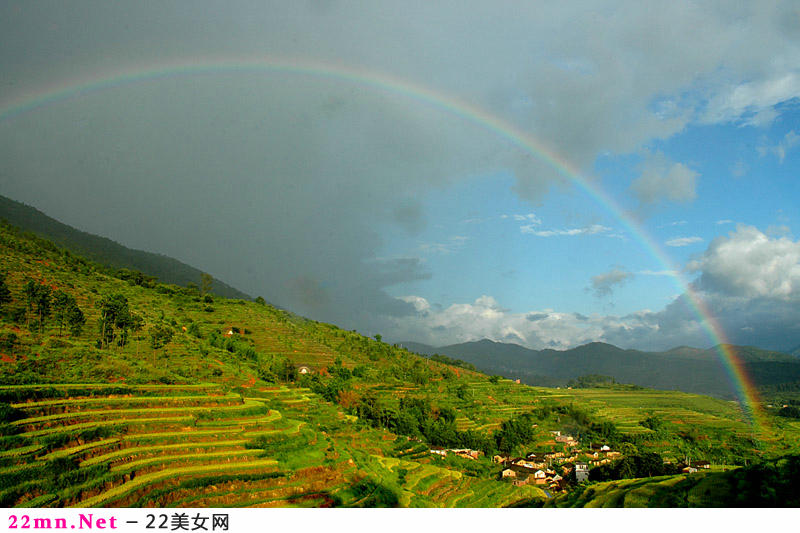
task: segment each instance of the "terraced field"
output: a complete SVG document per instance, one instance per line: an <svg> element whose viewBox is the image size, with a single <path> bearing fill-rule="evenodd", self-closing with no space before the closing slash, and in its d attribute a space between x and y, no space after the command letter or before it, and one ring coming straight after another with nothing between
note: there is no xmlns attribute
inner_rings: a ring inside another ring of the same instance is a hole
<svg viewBox="0 0 800 533"><path fill-rule="evenodd" d="M196 386L133 386L129 387L93 385L21 386L0 387L0 396L28 400L13 402L12 407L22 414L21 418L10 423L8 434L0 438L3 450L0 454L1 499L4 505L98 506L133 503L164 484L178 484L217 475L269 476L278 469L278 461L263 457L263 450L247 447L255 438L276 433L296 433L301 425L299 421L285 419L279 411L267 407L264 400L223 392L219 384ZM51 398L63 393L75 396Z"/></svg>
<svg viewBox="0 0 800 533"><path fill-rule="evenodd" d="M558 447L549 431L577 429L571 405L583 410L583 429L596 422L609 422L641 449L681 458L685 452L727 450L717 463L726 464L740 449L750 457L774 456L800 448L800 425L773 416L773 430L756 435L736 404L682 393L638 390L533 388L416 356L401 348L258 303L202 295L196 288L142 283L0 225L0 264L13 299L0 312L0 412L0 504L7 506L389 506L494 507L542 500L546 494L534 486L517 487L497 479L498 467L487 458L433 457L422 437L443 444L424 430L428 421L453 425L438 434L451 447L466 440L492 455L496 443L491 434L512 418L531 413L536 424L531 440L516 445L515 453ZM85 313L85 326L67 334L52 316L41 325L26 292L30 289L65 291ZM98 337L109 302L123 303L142 325L139 331L124 321L114 323L111 342ZM404 397L422 401L426 411L411 418L393 418ZM668 427L659 434L640 424L648 416L661 418ZM171 339L156 349L149 342L157 331L168 331ZM635 487L624 495L629 504L642 492ZM311 374L298 375L299 366L311 366ZM703 502L702 486L691 497Z"/></svg>

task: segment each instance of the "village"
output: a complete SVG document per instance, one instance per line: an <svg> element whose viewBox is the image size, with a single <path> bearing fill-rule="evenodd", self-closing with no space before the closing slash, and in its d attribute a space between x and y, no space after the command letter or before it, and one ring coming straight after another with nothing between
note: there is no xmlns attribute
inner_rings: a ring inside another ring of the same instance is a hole
<svg viewBox="0 0 800 533"><path fill-rule="evenodd" d="M590 443L586 449L581 447L579 441L572 436L556 431L550 431L556 445L561 445L561 451L532 452L523 457L514 457L503 454L497 454L492 457L492 462L502 467L498 474L499 478L516 486L533 485L540 485L547 488L551 493L566 492L571 477L573 482L580 483L588 481L591 468L609 463L624 456L621 452L613 449L605 443ZM484 454L480 451L469 449L447 449L439 447L431 447L429 453L444 457L450 454L467 459L476 460ZM700 460L681 465L681 473L690 474L710 469L709 461Z"/></svg>

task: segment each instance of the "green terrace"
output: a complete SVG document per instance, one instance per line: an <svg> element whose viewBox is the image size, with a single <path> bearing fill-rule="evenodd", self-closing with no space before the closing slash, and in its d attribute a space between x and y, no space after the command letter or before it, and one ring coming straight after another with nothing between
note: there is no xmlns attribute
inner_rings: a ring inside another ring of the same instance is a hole
<svg viewBox="0 0 800 533"><path fill-rule="evenodd" d="M304 422L284 419L279 411L267 408L263 400L246 398L230 393L224 394L216 387L177 387L166 386L131 387L130 394L141 392L144 396L97 396L40 400L42 387L14 386L14 397L31 400L18 402L12 406L27 416L7 424L0 442L3 448L0 456L0 481L3 487L0 498L5 505L98 505L114 502L129 494L144 491L149 484L184 475L191 477L224 471L253 473L275 465L275 460L264 457L264 450L248 446L257 438L298 435ZM116 387L98 387L69 384L45 389L75 392L84 396L87 389L117 391ZM46 415L38 414L56 407L62 412ZM214 393L204 396L195 394L199 389Z"/></svg>

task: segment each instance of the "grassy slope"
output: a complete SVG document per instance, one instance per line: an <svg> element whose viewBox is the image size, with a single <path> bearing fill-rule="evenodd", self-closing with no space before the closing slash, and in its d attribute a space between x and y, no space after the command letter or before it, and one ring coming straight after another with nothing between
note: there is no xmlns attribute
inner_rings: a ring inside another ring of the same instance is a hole
<svg viewBox="0 0 800 533"><path fill-rule="evenodd" d="M800 455L789 458L769 461L758 465L683 475L636 479L596 483L546 502L546 506L555 507L797 507L800 503L800 485L798 481Z"/></svg>
<svg viewBox="0 0 800 533"><path fill-rule="evenodd" d="M453 487L405 486L381 460L392 455L400 437L359 424L339 407L294 384L275 385L258 380L259 360L209 345L209 334L231 324L249 333L238 338L261 358L279 355L320 370L340 358L347 368L365 364L369 369L362 383L403 382L392 378L398 368L422 364L435 369L446 367L332 326L305 320L274 308L240 300L217 298L211 305L174 285L147 289L117 279L49 245L17 234L5 227L0 229L0 266L15 300L1 311L0 338L14 334L19 342L2 354L0 396L25 414L23 419L6 426L0 465L3 504L38 505L389 505L410 502L425 506L472 505L498 506L543 493L487 479L467 479ZM25 305L21 286L30 278L73 294L88 319L82 335L59 334L51 320L43 335L10 320L11 313ZM111 293L124 294L133 310L143 316L146 326L123 347L96 348L100 301ZM170 326L176 334L166 347L155 352L147 344L146 331L155 324ZM258 436L270 438L276 447L271 450L246 449ZM75 461L59 477L52 473L66 460ZM429 460L427 450L412 464L422 469ZM193 323L199 326L199 337L183 331ZM393 493L403 494L403 502L393 500ZM460 372L474 379L486 379L476 374ZM451 470L439 468L443 480ZM136 484L125 480L134 472Z"/></svg>
<svg viewBox="0 0 800 533"><path fill-rule="evenodd" d="M200 284L201 271L177 260L163 255L128 248L109 239L81 231L60 222L31 207L0 195L0 219L4 219L14 225L53 241L91 259L116 268L126 268L139 271L158 278L163 282L184 285L190 282ZM249 296L219 280L215 280L212 292L230 298L250 298Z"/></svg>
<svg viewBox="0 0 800 533"><path fill-rule="evenodd" d="M3 398L22 400L33 397L108 398L106 402L83 401L68 407L73 410L119 410L85 419L79 416L69 422L83 425L61 426L62 418L21 423L32 436L9 447L0 458L11 469L27 464L43 469L59 457L91 458L139 447L132 461L154 484L104 500L104 491L69 483L43 495L21 486L18 494L6 495L10 503L64 505L98 497L97 503L113 505L260 505L353 505L498 506L544 495L537 487L514 487L494 480L496 469L485 459L477 463L451 458L440 462L425 451L398 458L406 438L364 425L337 406L294 384L268 384L258 380L259 359L279 355L316 369L328 368L337 357L349 368L364 366L368 372L354 382L357 393L373 390L390 404L406 395L430 399L440 406L456 409L458 428L490 433L511 416L547 405L579 405L598 420L613 420L624 434L637 435L639 448L679 457L688 450L697 460L719 448L725 461L730 455L775 456L797 450L800 428L776 417L764 434L754 434L736 404L685 393L607 389L576 390L533 388L503 380L493 383L481 374L436 363L357 334L251 302L219 298L207 305L192 293L173 286L146 289L109 276L59 250L0 227L0 263L15 300L3 310L0 338L15 333L20 343L1 357L0 378L6 384L76 384L52 388L3 388ZM74 295L89 319L81 336L59 335L52 324L42 336L10 321L9 314L24 304L20 288L28 277L60 288ZM99 302L110 293L124 293L133 309L144 317L147 326L123 348L95 348ZM231 324L249 333L239 338L258 353L257 360L209 345L209 335ZM209 438L227 442L237 451L238 471L226 477L214 468L218 457L201 457ZM219 405L230 391L262 403L266 412L232 416L207 405ZM570 421L554 414L540 417L534 448L557 449L548 430L570 429ZM198 444L187 457L177 461L165 448L161 462L141 447L173 444L188 432ZM249 456L239 440L251 440L259 435L269 437L275 445L262 460L277 460L250 469L245 464L262 459ZM147 345L145 331L159 323L176 330L172 343L155 353ZM655 433L638 424L652 414L664 418L667 430ZM434 378L416 382L395 377L412 368L422 368ZM24 407L30 418L57 414L42 410L65 407L29 404ZM124 465L103 462L105 475L125 475ZM129 410L142 406L146 424L131 420ZM79 432L103 427L106 434L77 438ZM173 467L184 474L163 478L155 473ZM114 384L114 389L86 387L83 383ZM191 408L186 415L169 410L178 405ZM182 331L197 323L200 337ZM193 472L204 464L209 465L205 478ZM109 486L122 487L118 477ZM118 401L130 395L130 403ZM113 443L91 444L110 439Z"/></svg>

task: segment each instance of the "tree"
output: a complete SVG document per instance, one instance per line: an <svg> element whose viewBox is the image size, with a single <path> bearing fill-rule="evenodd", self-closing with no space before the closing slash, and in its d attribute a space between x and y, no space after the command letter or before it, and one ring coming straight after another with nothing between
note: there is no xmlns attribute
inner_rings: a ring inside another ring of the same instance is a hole
<svg viewBox="0 0 800 533"><path fill-rule="evenodd" d="M142 316L135 313L131 313L129 325L131 330L135 333L140 332L144 326L144 319ZM136 356L139 357L139 345L137 342L136 347Z"/></svg>
<svg viewBox="0 0 800 533"><path fill-rule="evenodd" d="M259 296L255 298L255 303L259 305L266 305L266 302L264 298L260 296Z"/></svg>
<svg viewBox="0 0 800 533"><path fill-rule="evenodd" d="M55 318L59 328L59 336L61 336L64 323L65 323L69 309L76 305L75 300L72 296L58 289L53 295L53 308L55 312Z"/></svg>
<svg viewBox="0 0 800 533"><path fill-rule="evenodd" d="M14 353L14 348L17 343L18 345L18 338L15 333L11 332L6 334L5 338L0 338L0 349L7 350L13 357Z"/></svg>
<svg viewBox="0 0 800 533"><path fill-rule="evenodd" d="M212 291L213 285L213 278L210 274L202 273L201 276L201 281L200 285L201 295L204 296Z"/></svg>
<svg viewBox="0 0 800 533"><path fill-rule="evenodd" d="M3 305L12 301L11 293L5 281L5 275L0 276L0 309Z"/></svg>
<svg viewBox="0 0 800 533"><path fill-rule="evenodd" d="M26 298L26 326L30 325L29 324L29 314L32 312L37 292L37 285L35 281L30 278L26 283L23 288L23 292Z"/></svg>
<svg viewBox="0 0 800 533"><path fill-rule="evenodd" d="M45 322L51 313L51 298L52 290L49 286L42 284L37 284L33 292L33 300L36 306L39 319L39 333L43 332Z"/></svg>
<svg viewBox="0 0 800 533"><path fill-rule="evenodd" d="M639 422L640 425L653 431L659 431L664 425L664 421L656 415L652 415Z"/></svg>
<svg viewBox="0 0 800 533"><path fill-rule="evenodd" d="M124 347L125 338L129 327L130 315L127 298L120 294L113 294L105 298L100 305L101 315L99 324L100 334L100 347L108 347L115 337L115 328L123 328L123 334L122 344Z"/></svg>
<svg viewBox="0 0 800 533"><path fill-rule="evenodd" d="M86 321L85 317L81 309L75 304L68 309L66 318L70 329L70 334L73 336L77 336L81 334L84 325Z"/></svg>
<svg viewBox="0 0 800 533"><path fill-rule="evenodd" d="M638 449L633 443L627 442L623 442L620 446L620 451L623 455L628 456L634 455L638 453Z"/></svg>
<svg viewBox="0 0 800 533"><path fill-rule="evenodd" d="M155 366L156 351L165 346L172 340L173 332L170 328L162 325L154 325L149 329L150 345L153 350L153 365Z"/></svg>

